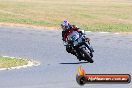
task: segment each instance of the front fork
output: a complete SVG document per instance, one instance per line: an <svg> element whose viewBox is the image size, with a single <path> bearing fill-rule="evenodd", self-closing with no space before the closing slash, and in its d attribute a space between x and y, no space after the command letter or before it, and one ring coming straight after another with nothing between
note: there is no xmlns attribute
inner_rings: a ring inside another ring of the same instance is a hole
<svg viewBox="0 0 132 88"><path fill-rule="evenodd" d="M86 43L85 41L85 45L90 51L90 53L94 52L94 50L89 41L87 41Z"/></svg>

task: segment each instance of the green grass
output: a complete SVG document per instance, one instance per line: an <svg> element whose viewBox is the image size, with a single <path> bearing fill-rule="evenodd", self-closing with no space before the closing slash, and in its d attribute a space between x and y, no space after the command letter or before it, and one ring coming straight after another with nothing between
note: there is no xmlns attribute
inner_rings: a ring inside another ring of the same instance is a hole
<svg viewBox="0 0 132 88"><path fill-rule="evenodd" d="M132 1L128 0L0 0L0 22L11 23L16 23L33 25L38 26L50 27L54 27L58 28L60 27L60 23L65 19L69 20L72 24L73 23L86 30L93 31L103 31L118 32L116 31L123 32L132 32Z"/></svg>
<svg viewBox="0 0 132 88"><path fill-rule="evenodd" d="M27 60L14 58L4 57L0 56L0 68L8 68L13 67L20 66L28 64L28 61Z"/></svg>
<svg viewBox="0 0 132 88"><path fill-rule="evenodd" d="M83 29L87 29L87 30L96 32L97 31L101 31L114 32L132 32L132 25L130 24L94 24L96 25L85 26L87 25L82 25L81 28Z"/></svg>

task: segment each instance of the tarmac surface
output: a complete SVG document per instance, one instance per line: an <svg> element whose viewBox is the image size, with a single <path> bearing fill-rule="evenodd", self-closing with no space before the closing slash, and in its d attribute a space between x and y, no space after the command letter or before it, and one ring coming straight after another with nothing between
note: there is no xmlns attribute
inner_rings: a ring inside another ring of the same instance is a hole
<svg viewBox="0 0 132 88"><path fill-rule="evenodd" d="M21 69L7 70L0 71L0 88L132 88L132 83L126 84L87 84L83 86L78 85L76 81L76 77L77 69L81 64L84 69L85 69L87 73L92 74L92 73L97 74L106 74L110 73L117 74L128 74L132 75L132 35L120 34L109 33L91 32L86 32L87 36L91 38L91 43L93 46L95 50L94 57L93 56L94 63L86 63L82 61L80 63L76 58L76 57L66 52L61 39L61 31L59 30L44 30L29 28L20 27L16 27L0 26L0 55L3 56L11 56L25 58L31 59L40 62L39 66L24 68Z"/></svg>

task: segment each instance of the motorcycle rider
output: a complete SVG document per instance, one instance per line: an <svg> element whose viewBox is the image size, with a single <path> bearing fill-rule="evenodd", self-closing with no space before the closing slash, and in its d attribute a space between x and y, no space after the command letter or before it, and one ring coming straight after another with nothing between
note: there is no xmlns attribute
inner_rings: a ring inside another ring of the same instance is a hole
<svg viewBox="0 0 132 88"><path fill-rule="evenodd" d="M61 25L62 29L63 29L62 34L62 40L66 43L67 43L65 46L66 46L66 50L67 52L72 54L75 55L77 55L73 52L71 51L73 51L72 47L68 45L68 44L69 41L67 39L68 35L74 31L76 31L81 35L83 35L83 33L80 29L80 27L79 29L76 25L72 25L66 20L65 19ZM91 53L91 57L92 55L93 57L92 52L94 52L92 48L90 48L85 42L85 44L89 49ZM89 41L91 40L89 38L85 38L85 39L89 44L90 45ZM78 60L80 57L77 56Z"/></svg>
<svg viewBox="0 0 132 88"><path fill-rule="evenodd" d="M70 23L66 20L65 19L61 25L62 29L63 29L62 34L62 40L65 41L66 41L64 37L64 36L69 29L71 29L71 27Z"/></svg>
<svg viewBox="0 0 132 88"><path fill-rule="evenodd" d="M61 25L62 29L63 29L62 34L62 40L66 42L68 41L66 40L69 34L73 32L73 31L77 31L78 33L83 34L82 31L78 30L80 29L74 25L72 25L66 20L65 19Z"/></svg>

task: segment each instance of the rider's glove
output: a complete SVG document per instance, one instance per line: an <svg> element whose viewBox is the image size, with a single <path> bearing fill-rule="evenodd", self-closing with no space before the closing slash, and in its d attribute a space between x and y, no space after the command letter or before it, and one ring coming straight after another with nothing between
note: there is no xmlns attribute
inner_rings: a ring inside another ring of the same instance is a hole
<svg viewBox="0 0 132 88"><path fill-rule="evenodd" d="M83 35L82 31L79 31L80 34Z"/></svg>

